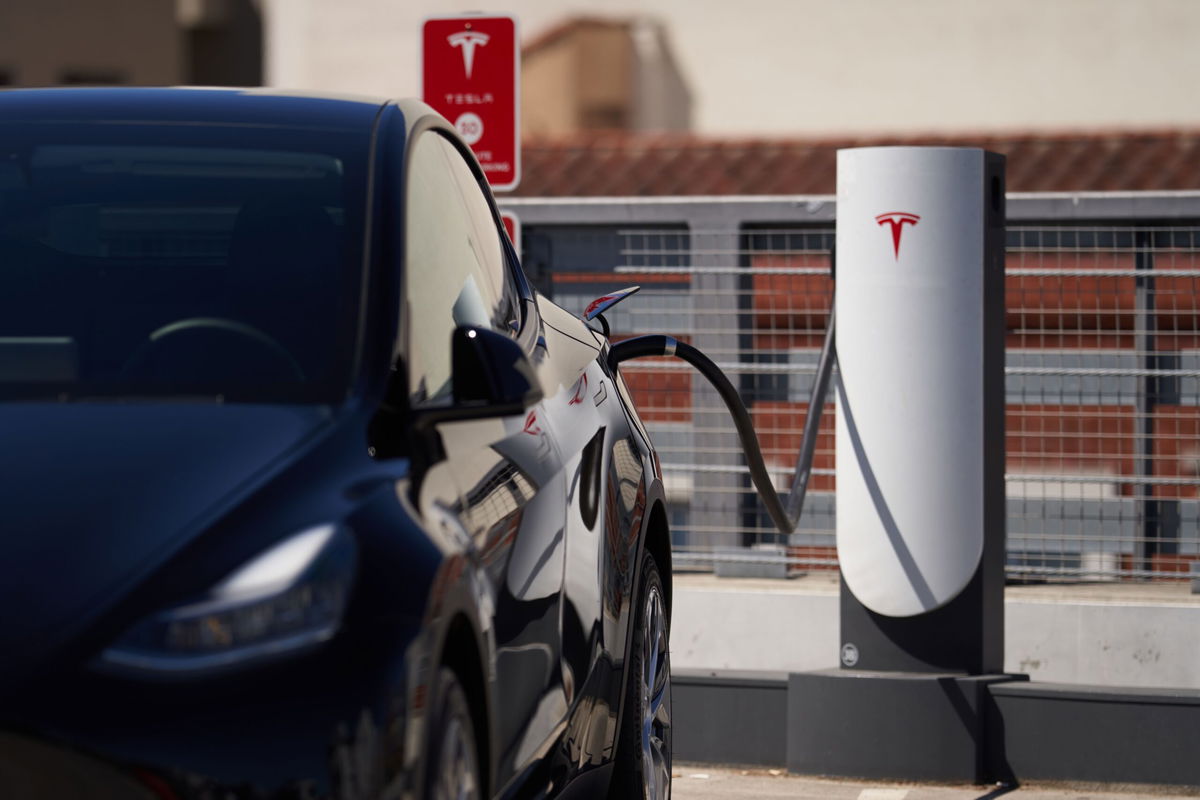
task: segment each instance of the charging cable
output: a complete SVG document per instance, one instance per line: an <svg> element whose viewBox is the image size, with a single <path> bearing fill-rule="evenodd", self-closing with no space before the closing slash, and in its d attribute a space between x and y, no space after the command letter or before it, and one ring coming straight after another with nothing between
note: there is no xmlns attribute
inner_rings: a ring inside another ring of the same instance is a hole
<svg viewBox="0 0 1200 800"><path fill-rule="evenodd" d="M609 368L615 371L620 362L638 358L671 356L684 360L695 368L716 389L732 417L745 454L752 481L776 528L783 534L791 534L799 522L811 469L824 401L836 355L834 351L834 317L831 309L825 340L808 408L802 440L790 493L785 503L777 492L764 462L752 419L735 387L717 365L697 348L666 335L649 335L628 339L611 345L608 356Z"/></svg>

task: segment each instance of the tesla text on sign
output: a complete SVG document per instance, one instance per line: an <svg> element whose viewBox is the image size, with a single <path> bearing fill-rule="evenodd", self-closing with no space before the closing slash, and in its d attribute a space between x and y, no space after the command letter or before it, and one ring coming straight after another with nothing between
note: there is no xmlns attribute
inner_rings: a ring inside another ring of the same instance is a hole
<svg viewBox="0 0 1200 800"><path fill-rule="evenodd" d="M510 16L467 15L426 19L422 31L422 98L451 122L479 160L492 187L498 190L514 190L520 179L519 93L520 59L516 19Z"/></svg>

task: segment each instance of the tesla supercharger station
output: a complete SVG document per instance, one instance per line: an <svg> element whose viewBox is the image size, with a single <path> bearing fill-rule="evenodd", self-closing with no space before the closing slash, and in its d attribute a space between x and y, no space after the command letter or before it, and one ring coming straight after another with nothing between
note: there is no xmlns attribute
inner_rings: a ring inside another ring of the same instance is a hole
<svg viewBox="0 0 1200 800"><path fill-rule="evenodd" d="M788 766L797 772L977 781L998 772L984 762L986 686L1002 677L1005 509L1004 474L1004 157L969 148L890 147L842 150L838 154L836 314L836 483L837 543L841 574L839 669L790 676Z"/></svg>

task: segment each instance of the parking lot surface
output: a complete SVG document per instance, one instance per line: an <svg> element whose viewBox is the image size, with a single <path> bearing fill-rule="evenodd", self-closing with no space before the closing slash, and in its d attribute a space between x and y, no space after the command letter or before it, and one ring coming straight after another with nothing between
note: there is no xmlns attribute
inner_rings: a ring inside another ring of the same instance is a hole
<svg viewBox="0 0 1200 800"><path fill-rule="evenodd" d="M673 773L672 797L676 800L727 800L739 798L806 800L989 800L1001 798L1015 800L1128 800L1152 798L1159 800L1198 796L1154 787L1063 786L1027 785L1016 787L994 786L953 786L918 784L888 784L849 780L834 780L792 775L783 770L725 768L702 765L676 764Z"/></svg>

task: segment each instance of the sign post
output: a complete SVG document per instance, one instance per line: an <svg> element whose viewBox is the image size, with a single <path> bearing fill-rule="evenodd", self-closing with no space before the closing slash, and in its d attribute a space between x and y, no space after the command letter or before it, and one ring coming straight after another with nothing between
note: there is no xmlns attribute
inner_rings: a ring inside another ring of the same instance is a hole
<svg viewBox="0 0 1200 800"><path fill-rule="evenodd" d="M479 160L492 188L497 191L512 191L520 182L520 128L519 121L520 53L516 20L512 15L471 15L427 18L422 27L422 96L424 101L448 119Z"/></svg>

